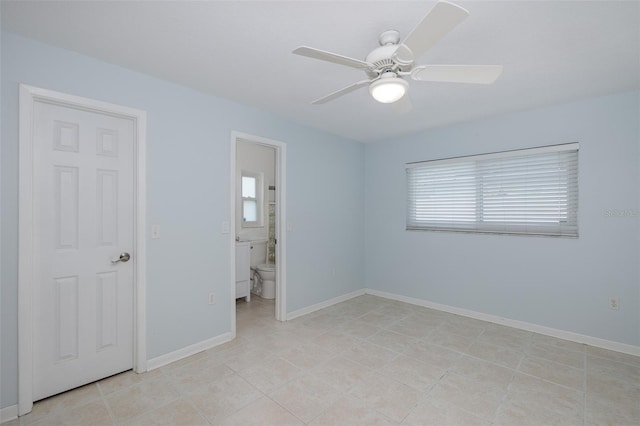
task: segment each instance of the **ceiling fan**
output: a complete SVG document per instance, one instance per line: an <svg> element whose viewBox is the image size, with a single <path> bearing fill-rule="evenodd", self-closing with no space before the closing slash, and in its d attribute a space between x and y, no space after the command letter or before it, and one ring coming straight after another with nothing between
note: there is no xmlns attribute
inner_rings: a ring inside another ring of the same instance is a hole
<svg viewBox="0 0 640 426"><path fill-rule="evenodd" d="M380 46L369 53L364 61L302 45L292 52L295 54L364 70L368 79L357 82L316 100L311 104L323 104L365 86L369 86L370 93L375 100L384 103L393 103L403 98L408 88L407 76L416 81L492 84L502 74L502 65L415 65L414 61L434 45L468 16L469 12L461 7L441 0L431 10L401 43L399 32L395 30L387 30L380 34L379 39Z"/></svg>

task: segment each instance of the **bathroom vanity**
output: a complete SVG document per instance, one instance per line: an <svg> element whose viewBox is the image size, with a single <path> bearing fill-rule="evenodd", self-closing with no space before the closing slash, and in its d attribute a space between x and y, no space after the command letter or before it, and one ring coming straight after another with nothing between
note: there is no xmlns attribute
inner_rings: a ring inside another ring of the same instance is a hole
<svg viewBox="0 0 640 426"><path fill-rule="evenodd" d="M250 241L238 241L236 244L236 299L239 298L245 297L248 303L250 300L250 261L251 245Z"/></svg>

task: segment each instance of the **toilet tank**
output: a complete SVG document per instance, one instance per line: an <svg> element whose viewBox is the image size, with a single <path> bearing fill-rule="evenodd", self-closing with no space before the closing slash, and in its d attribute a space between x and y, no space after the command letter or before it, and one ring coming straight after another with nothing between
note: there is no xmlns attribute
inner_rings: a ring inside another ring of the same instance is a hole
<svg viewBox="0 0 640 426"><path fill-rule="evenodd" d="M266 263L267 251L267 239L261 240L251 241L250 264L251 268L255 268L257 265Z"/></svg>

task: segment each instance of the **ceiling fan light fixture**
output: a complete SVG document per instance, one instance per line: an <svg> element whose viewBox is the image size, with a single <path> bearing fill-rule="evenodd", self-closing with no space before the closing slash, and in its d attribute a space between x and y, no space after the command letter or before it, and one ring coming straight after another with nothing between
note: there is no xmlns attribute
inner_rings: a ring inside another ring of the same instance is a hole
<svg viewBox="0 0 640 426"><path fill-rule="evenodd" d="M379 79L370 84L369 89L370 93L375 100L382 103L392 103L397 101L405 95L409 84L404 80L392 73L388 73L392 76L386 76L384 75Z"/></svg>

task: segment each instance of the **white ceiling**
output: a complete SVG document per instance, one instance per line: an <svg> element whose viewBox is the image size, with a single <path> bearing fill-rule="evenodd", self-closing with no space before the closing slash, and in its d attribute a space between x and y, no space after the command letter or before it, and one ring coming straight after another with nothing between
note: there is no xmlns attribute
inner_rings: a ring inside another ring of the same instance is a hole
<svg viewBox="0 0 640 426"><path fill-rule="evenodd" d="M445 83L409 82L413 110L403 114L373 100L364 88L324 105L310 105L311 101L366 77L362 71L290 54L296 46L306 45L360 59L377 46L377 34L387 29L397 29L404 37L433 6L434 1L226 1L20 1L2 0L2 25L4 29L245 104L352 139L366 142L385 139L437 126L588 97L640 88L640 1L465 1L455 2L469 11L470 16L416 62L428 64L504 64L503 76L492 86Z"/></svg>

